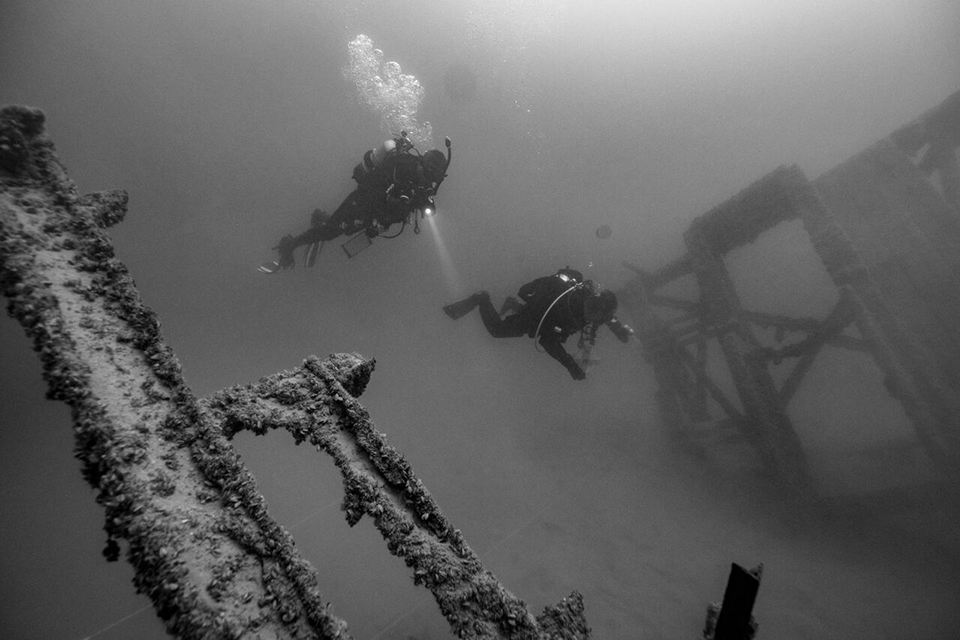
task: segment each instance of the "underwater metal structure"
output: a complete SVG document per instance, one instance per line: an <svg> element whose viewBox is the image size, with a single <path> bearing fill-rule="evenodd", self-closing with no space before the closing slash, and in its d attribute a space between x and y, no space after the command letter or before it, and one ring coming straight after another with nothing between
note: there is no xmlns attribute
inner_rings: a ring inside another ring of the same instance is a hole
<svg viewBox="0 0 960 640"><path fill-rule="evenodd" d="M128 197L122 190L78 195L44 132L44 114L36 109L12 106L0 109L0 287L8 300L8 312L21 323L42 361L49 397L70 405L76 441L75 454L106 515L107 557L116 561L124 544L137 591L148 595L170 633L180 638L349 638L345 625L321 598L319 575L299 554L289 533L269 516L263 496L229 440L242 429L262 434L271 429L287 429L298 443L308 441L331 456L343 475L345 497L342 507L351 526L367 514L383 536L391 553L403 559L416 582L431 590L454 634L461 638L572 639L589 638L581 595L575 592L536 617L484 567L401 456L388 445L358 401L375 363L352 353L306 359L302 366L198 400L185 384L175 356L164 343L156 315L143 304L124 265L116 259L105 229L124 218Z"/></svg>
<svg viewBox="0 0 960 640"><path fill-rule="evenodd" d="M663 422L680 444L703 449L728 439L749 442L768 471L789 485L802 488L810 481L805 454L786 409L820 351L827 345L868 353L882 372L887 391L903 405L921 447L930 458L955 468L960 460L960 323L960 184L957 150L960 145L960 95L958 91L937 107L812 182L795 166L782 166L693 221L684 235L686 254L657 270L649 272L627 263L635 275L618 294L635 323L645 358L653 368L658 383L657 400ZM753 242L770 228L789 220L800 220L838 293L837 303L825 318L790 317L753 311L743 307L723 259L730 251ZM737 400L727 397L707 372L708 340L717 340L736 390ZM696 283L694 298L665 294L662 289L687 276ZM779 341L788 333L800 338L781 346L763 345L755 329L774 329ZM769 368L789 358L797 361L779 387ZM707 399L712 399L724 416L716 420Z"/></svg>

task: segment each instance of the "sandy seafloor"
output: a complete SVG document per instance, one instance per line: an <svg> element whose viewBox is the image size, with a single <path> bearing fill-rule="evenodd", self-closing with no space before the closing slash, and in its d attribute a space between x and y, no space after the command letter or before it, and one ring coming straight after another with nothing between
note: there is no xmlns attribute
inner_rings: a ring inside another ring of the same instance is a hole
<svg viewBox="0 0 960 640"><path fill-rule="evenodd" d="M638 350L602 333L595 353L602 362L579 384L525 339L494 341L474 315L452 323L439 307L482 287L499 300L527 281L568 265L613 288L629 279L623 260L651 270L680 255L689 221L781 164L796 163L813 179L960 89L960 9L947 0L860 2L442 2L14 2L0 8L0 103L25 103L46 111L49 132L80 191L123 187L130 192L130 214L110 233L196 392L200 395L298 365L307 355L356 350L379 363L362 401L493 574L536 611L579 589L596 639L698 638L707 602L721 597L730 562L766 567L755 611L762 639L949 639L960 635L960 532L957 509L942 493L929 503L798 509L768 488L748 450L727 447L700 461L673 449L656 417L654 378ZM133 593L128 565L103 561L102 513L79 475L66 408L45 400L39 365L17 325L4 317L0 335L0 638L164 638L146 598ZM425 88L419 121L431 121L437 146L449 134L455 153L434 225L375 245L350 261L335 244L325 249L318 266L267 277L254 272L281 234L302 230L313 207L334 208L348 191L350 170L364 152L387 135L343 75L348 42L362 32ZM279 434L236 441L272 507L320 574L323 593L357 638L447 638L450 633L427 592L417 587L366 520L350 530L339 511L340 481L331 462ZM896 459L883 474L840 465L842 452L911 435L909 426L868 358L826 349L790 408L823 495L845 496L914 480L919 474ZM823 318L836 296L799 225L788 223L728 257L743 303L758 310ZM445 89L444 75L455 64L475 75L477 92L458 96ZM599 225L611 226L610 239L595 236Z"/></svg>

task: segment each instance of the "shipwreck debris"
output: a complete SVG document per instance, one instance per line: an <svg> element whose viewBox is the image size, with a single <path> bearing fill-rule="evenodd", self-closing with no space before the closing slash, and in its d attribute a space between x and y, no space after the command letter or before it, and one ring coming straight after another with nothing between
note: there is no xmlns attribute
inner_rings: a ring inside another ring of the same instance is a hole
<svg viewBox="0 0 960 640"><path fill-rule="evenodd" d="M751 570L746 569L733 562L722 602L711 603L708 607L702 640L752 640L756 637L758 625L752 614L763 572L763 563Z"/></svg>
<svg viewBox="0 0 960 640"><path fill-rule="evenodd" d="M16 106L0 109L0 282L10 315L20 322L42 361L49 397L66 403L72 409L76 456L105 513L106 559L115 560L124 555L134 568L134 588L148 596L170 633L181 638L350 638L345 624L321 597L318 574L299 554L289 533L271 518L256 483L229 440L240 428L262 433L271 428L287 428L298 442L310 439L332 456L344 475L346 517L351 524L368 514L383 534L392 553L404 559L416 583L430 587L455 633L464 638L589 638L581 597L577 592L535 617L489 573L444 515L404 459L383 440L356 399L368 382L374 362L354 355L308 358L300 369L271 376L245 389L227 389L201 402L185 384L176 357L162 339L158 317L143 304L126 268L116 257L104 229L120 221L126 213L126 193L115 191L79 196L43 131L44 116L39 110Z"/></svg>
<svg viewBox="0 0 960 640"><path fill-rule="evenodd" d="M868 353L884 375L886 390L901 403L923 450L947 469L960 467L960 403L954 391L960 384L960 250L960 174L957 167L957 149L960 145L960 91L918 119L811 182L796 166L782 166L695 220L685 234L686 254L651 272L626 264L636 275L618 294L635 324L644 357L653 368L658 383L657 400L662 421L680 445L698 450L732 438L749 443L769 471L794 488L807 488L810 478L805 455L786 409L822 347L829 346ZM768 229L788 220L800 220L838 293L839 300L825 319L790 317L744 309L723 259L733 249L753 242ZM718 342L738 397L729 399L708 373L708 341ZM800 339L779 347L762 346L753 331L757 328L774 328L780 340L788 333L801 335ZM692 299L663 294L664 286L684 278L693 278L697 291ZM769 365L795 358L796 364L779 387L769 373ZM710 411L710 399L724 414L719 419Z"/></svg>

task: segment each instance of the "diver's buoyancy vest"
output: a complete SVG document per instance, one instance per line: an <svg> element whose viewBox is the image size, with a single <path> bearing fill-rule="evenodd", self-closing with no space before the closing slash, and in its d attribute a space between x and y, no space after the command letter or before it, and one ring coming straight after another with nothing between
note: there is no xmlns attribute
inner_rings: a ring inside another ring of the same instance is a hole
<svg viewBox="0 0 960 640"><path fill-rule="evenodd" d="M543 326L549 326L550 330L565 334L578 330L575 326L577 319L571 315L569 308L571 296L576 297L577 292L569 290L583 283L583 275L577 270L565 268L552 275L542 277L528 283L521 288L517 295L526 303L528 311L539 320L542 319L546 321ZM534 331L532 327L529 335L533 338Z"/></svg>

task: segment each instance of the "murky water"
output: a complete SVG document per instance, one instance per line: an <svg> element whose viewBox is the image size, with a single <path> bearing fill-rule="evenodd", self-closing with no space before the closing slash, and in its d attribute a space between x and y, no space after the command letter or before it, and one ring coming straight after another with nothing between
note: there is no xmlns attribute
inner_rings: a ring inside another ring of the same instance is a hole
<svg viewBox="0 0 960 640"><path fill-rule="evenodd" d="M83 3L7 3L2 11L6 35L0 42L0 101L41 107L65 165L82 191L121 187L130 191L130 214L111 234L147 305L154 308L194 390L202 394L298 365L307 355L356 350L379 363L362 402L502 584L538 611L578 589L596 638L698 638L707 603L721 597L731 562L766 568L755 610L762 639L952 638L960 622L958 513L946 502L799 507L767 487L750 452L732 446L699 460L675 449L656 418L654 376L638 350L601 332L590 377L578 384L527 339L493 340L474 314L452 323L439 307L483 287L499 302L525 282L568 265L615 289L631 277L624 260L652 270L681 255L683 231L692 219L780 165L797 162L812 179L955 92L960 70L960 15L950 3L927 0L844 5L828 2L570 2L128 2L95 0ZM0 325L0 492L2 496L0 636L15 638L160 638L164 632L144 597L133 595L128 566L103 561L102 516L73 459L68 411L44 400L38 365L18 327L5 318ZM441 615L366 520L350 530L339 511L340 482L331 462L279 434L237 441L272 509L320 573L323 594L358 639L450 637ZM423 150L452 138L454 156L433 223L392 240L380 239L350 261L336 245L325 248L316 267L267 276L255 272L282 234L304 230L315 206L331 210L349 192L351 168L399 122L415 123ZM838 461L837 451L911 434L868 358L831 353L814 368L796 400L794 417L824 492L838 497L878 487L880 480ZM824 316L834 295L803 234L790 225L729 258L745 303L768 312ZM400 69L379 67L388 94L371 107L343 71L361 33Z"/></svg>

